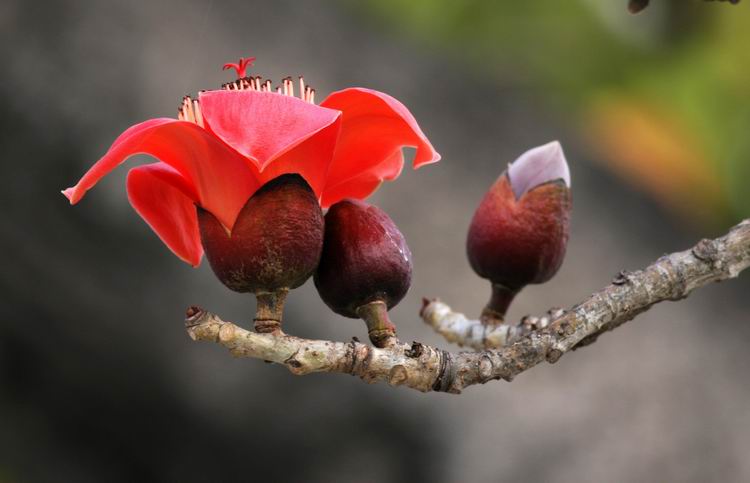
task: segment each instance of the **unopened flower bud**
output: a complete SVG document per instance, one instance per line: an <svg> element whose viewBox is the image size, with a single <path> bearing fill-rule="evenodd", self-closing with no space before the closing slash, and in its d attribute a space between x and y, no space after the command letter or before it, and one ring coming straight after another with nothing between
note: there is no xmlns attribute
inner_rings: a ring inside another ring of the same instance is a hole
<svg viewBox="0 0 750 483"><path fill-rule="evenodd" d="M370 338L376 346L383 347L395 334L395 328L388 318L387 310L398 304L408 291L411 282L412 266L411 253L403 236L391 219L381 209L359 201L347 199L334 204L325 216L325 236L322 258L313 279L322 299L334 312L347 317L364 319L368 326Z"/></svg>
<svg viewBox="0 0 750 483"><path fill-rule="evenodd" d="M468 234L467 251L470 264L476 273L492 282L492 297L483 314L483 320L493 323L501 320L514 297L525 285L546 282L557 272L563 261L568 238L571 203L569 170L560 144L556 141L529 150L508 167L488 191L474 214Z"/></svg>
<svg viewBox="0 0 750 483"><path fill-rule="evenodd" d="M285 174L270 181L263 186L250 198L242 209L230 233L211 213L198 207L198 217L202 244L212 269L221 282L233 291L256 293L259 303L258 318L280 319L283 302L286 292L303 284L313 273L320 259L323 241L323 215L315 195L303 178L296 174Z"/></svg>

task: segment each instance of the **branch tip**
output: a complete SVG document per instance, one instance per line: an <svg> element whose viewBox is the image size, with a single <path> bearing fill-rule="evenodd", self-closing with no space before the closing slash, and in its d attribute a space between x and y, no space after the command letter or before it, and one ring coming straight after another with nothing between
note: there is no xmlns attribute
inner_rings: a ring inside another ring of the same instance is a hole
<svg viewBox="0 0 750 483"><path fill-rule="evenodd" d="M186 318L189 319L193 318L202 312L204 312L202 308L198 306L191 306L187 308L186 313Z"/></svg>

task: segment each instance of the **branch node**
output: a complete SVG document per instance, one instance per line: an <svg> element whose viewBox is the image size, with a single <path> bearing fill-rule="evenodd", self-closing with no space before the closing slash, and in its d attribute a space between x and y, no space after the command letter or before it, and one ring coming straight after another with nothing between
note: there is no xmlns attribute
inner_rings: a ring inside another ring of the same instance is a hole
<svg viewBox="0 0 750 483"><path fill-rule="evenodd" d="M254 319L254 328L256 332L261 333L273 333L281 330L281 322L277 320L272 320Z"/></svg>
<svg viewBox="0 0 750 483"><path fill-rule="evenodd" d="M718 259L719 251L714 241L707 239L702 239L692 250L693 255L698 259L709 264L714 265Z"/></svg>
<svg viewBox="0 0 750 483"><path fill-rule="evenodd" d="M351 365L348 369L348 372L353 375L357 375L364 379L368 368L371 351L367 345L352 341L350 344L351 346Z"/></svg>
<svg viewBox="0 0 750 483"><path fill-rule="evenodd" d="M546 359L548 363L552 364L556 363L562 356L564 352L559 349L552 349L546 354Z"/></svg>
<svg viewBox="0 0 750 483"><path fill-rule="evenodd" d="M195 341L199 339L199 336L196 331L205 323L210 316L209 313L200 307L195 305L189 307L186 311L185 327L190 338Z"/></svg>
<svg viewBox="0 0 750 483"><path fill-rule="evenodd" d="M623 285L627 284L631 282L631 272L625 270L621 270L615 277L611 282L615 285Z"/></svg>
<svg viewBox="0 0 750 483"><path fill-rule="evenodd" d="M416 341L413 341L410 349L407 349L405 352L406 357L413 358L418 358L423 354L424 348L422 344Z"/></svg>
<svg viewBox="0 0 750 483"><path fill-rule="evenodd" d="M438 349L440 364L438 375L433 385L432 390L440 392L448 392L456 394L460 393L459 389L453 387L456 374L456 369L453 363L452 356L448 351Z"/></svg>
<svg viewBox="0 0 750 483"><path fill-rule="evenodd" d="M390 371L388 378L388 383L392 386L399 386L408 380L408 373L406 369L403 365L395 365Z"/></svg>
<svg viewBox="0 0 750 483"><path fill-rule="evenodd" d="M221 324L218 334L218 340L223 343L231 342L235 336L234 324Z"/></svg>
<svg viewBox="0 0 750 483"><path fill-rule="evenodd" d="M302 367L302 363L296 359L297 354L298 356L299 350L296 350L290 357L285 360L284 359L284 364L288 367L291 372L296 373L295 369L296 370Z"/></svg>
<svg viewBox="0 0 750 483"><path fill-rule="evenodd" d="M485 354L480 358L478 366L479 374L481 378L481 382L485 383L494 378L493 373L494 365L489 355Z"/></svg>
<svg viewBox="0 0 750 483"><path fill-rule="evenodd" d="M556 319L562 317L566 312L566 310L562 308L558 307L552 307L548 312L548 316L552 319Z"/></svg>

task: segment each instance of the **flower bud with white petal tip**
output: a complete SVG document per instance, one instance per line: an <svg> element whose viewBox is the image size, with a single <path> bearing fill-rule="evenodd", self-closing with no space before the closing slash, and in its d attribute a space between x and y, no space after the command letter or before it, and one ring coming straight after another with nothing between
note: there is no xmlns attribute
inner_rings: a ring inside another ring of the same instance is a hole
<svg viewBox="0 0 750 483"><path fill-rule="evenodd" d="M529 150L512 163L491 187L476 210L470 226L467 242L467 252L470 263L475 272L492 283L492 296L481 317L486 323L495 324L502 321L508 307L517 293L526 285L545 282L552 278L562 264L568 240L571 204L570 177L569 170L561 145L556 141Z"/></svg>

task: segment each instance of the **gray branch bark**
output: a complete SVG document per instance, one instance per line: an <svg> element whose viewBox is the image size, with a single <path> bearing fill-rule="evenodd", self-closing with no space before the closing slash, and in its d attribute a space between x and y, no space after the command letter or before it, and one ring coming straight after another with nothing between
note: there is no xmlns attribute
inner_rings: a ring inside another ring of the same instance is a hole
<svg viewBox="0 0 750 483"><path fill-rule="evenodd" d="M449 339L482 350L453 353L420 343L404 344L394 338L387 347L380 349L353 340L347 343L304 339L285 334L281 330L268 334L250 332L197 307L190 307L186 321L187 332L193 340L218 342L236 356L255 358L285 365L294 374L303 375L318 371L354 375L369 383L384 382L394 386L403 386L422 391L440 391L458 394L466 387L501 379L510 381L517 375L545 361L553 363L569 351L592 342L602 333L615 328L662 301L684 299L694 290L707 284L733 278L750 265L750 218L731 229L727 235L713 240L704 239L691 249L665 256L644 269L636 272L622 272L612 283L569 310L553 310L543 317L527 319L516 325L489 329L466 322L451 325L449 318L457 316L446 305L436 301L428 302L422 312L423 318Z"/></svg>

